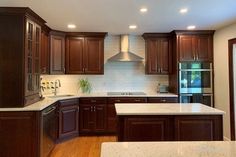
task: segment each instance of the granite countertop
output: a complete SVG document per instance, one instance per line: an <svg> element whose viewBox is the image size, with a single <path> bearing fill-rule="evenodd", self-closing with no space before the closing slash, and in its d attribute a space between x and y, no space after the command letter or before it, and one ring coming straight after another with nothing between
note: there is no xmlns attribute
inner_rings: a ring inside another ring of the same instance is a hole
<svg viewBox="0 0 236 157"><path fill-rule="evenodd" d="M111 95L107 95L107 93L105 92L100 92L98 93L83 94L79 95L68 96L56 98L52 98L48 97L51 95L45 96L45 99L42 100L31 105L25 107L17 108L0 108L0 112L3 111L40 111L51 105L57 101L60 100L76 98L91 97L178 97L178 95L170 93L157 93L147 92L146 95L116 95L118 96Z"/></svg>
<svg viewBox="0 0 236 157"><path fill-rule="evenodd" d="M117 115L223 115L224 113L223 111L198 103L137 103L125 103L121 104L117 103L115 105Z"/></svg>
<svg viewBox="0 0 236 157"><path fill-rule="evenodd" d="M236 142L230 141L220 141L202 142L198 142L194 141L196 142L110 142L104 143L102 144L101 153L101 157L236 157Z"/></svg>

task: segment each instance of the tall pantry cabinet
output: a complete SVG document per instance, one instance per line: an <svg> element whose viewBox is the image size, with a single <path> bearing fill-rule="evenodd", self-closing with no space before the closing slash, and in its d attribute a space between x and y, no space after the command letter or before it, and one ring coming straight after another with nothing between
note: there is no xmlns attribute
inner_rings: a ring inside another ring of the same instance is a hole
<svg viewBox="0 0 236 157"><path fill-rule="evenodd" d="M0 107L21 107L37 102L40 98L39 94L40 86L40 60L41 38L41 26L46 22L41 18L29 8L20 8L0 7L0 73Z"/></svg>

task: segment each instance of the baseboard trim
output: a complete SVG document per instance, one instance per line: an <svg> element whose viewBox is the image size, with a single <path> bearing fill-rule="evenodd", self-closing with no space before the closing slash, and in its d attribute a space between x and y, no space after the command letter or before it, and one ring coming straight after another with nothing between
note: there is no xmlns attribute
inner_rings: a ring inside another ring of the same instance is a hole
<svg viewBox="0 0 236 157"><path fill-rule="evenodd" d="M224 141L232 141L230 139L224 136Z"/></svg>

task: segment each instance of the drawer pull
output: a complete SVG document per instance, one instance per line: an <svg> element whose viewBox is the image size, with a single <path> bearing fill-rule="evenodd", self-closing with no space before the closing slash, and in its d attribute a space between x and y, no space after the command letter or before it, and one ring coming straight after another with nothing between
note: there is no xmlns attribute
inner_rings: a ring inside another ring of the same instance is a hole
<svg viewBox="0 0 236 157"><path fill-rule="evenodd" d="M115 102L119 102L122 101L118 99L116 100L115 101Z"/></svg>
<svg viewBox="0 0 236 157"><path fill-rule="evenodd" d="M96 103L96 100L91 100L92 103Z"/></svg>
<svg viewBox="0 0 236 157"><path fill-rule="evenodd" d="M162 102L166 102L166 100L164 99L162 100L160 101Z"/></svg>
<svg viewBox="0 0 236 157"><path fill-rule="evenodd" d="M136 99L135 102L140 102L141 100L140 99Z"/></svg>

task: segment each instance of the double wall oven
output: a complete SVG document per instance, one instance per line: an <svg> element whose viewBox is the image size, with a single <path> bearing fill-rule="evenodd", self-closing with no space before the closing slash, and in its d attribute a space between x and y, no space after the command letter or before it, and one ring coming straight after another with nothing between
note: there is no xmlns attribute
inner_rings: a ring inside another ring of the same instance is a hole
<svg viewBox="0 0 236 157"><path fill-rule="evenodd" d="M180 63L179 64L179 84L180 102L185 103L202 103L209 106L213 106L213 76L212 63L204 62L182 62Z"/></svg>

